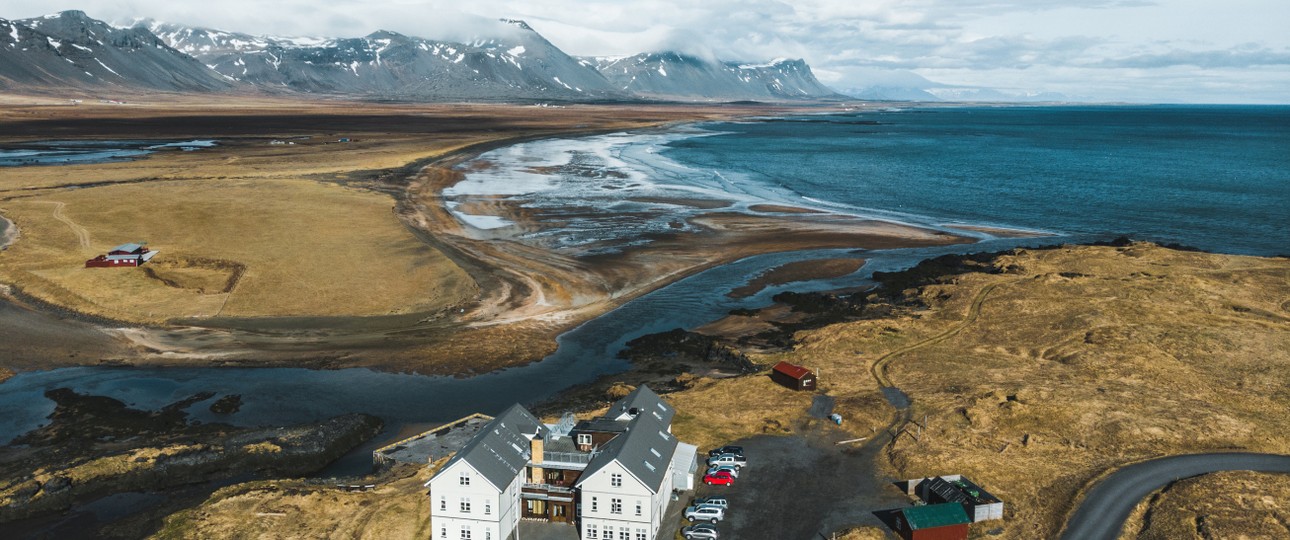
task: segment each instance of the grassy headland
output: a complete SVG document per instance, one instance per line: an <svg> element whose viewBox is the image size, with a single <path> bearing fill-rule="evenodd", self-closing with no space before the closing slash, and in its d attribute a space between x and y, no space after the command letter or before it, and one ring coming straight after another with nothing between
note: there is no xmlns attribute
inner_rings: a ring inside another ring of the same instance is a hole
<svg viewBox="0 0 1290 540"><path fill-rule="evenodd" d="M763 367L782 359L819 369L821 391L847 420L833 438L860 438L882 447L873 468L892 480L938 474L964 474L1007 501L999 539L1054 538L1082 490L1103 473L1134 461L1173 454L1231 450L1290 453L1290 434L1283 429L1290 405L1290 275L1290 260L1188 252L1137 243L1123 246L1075 246L933 260L906 272L881 277L888 287L861 297L794 296L791 345L778 351L749 335L724 334L709 342L683 332L655 339L631 357L639 367L631 373L608 377L577 394L588 410L621 393L622 382L655 384L678 409L673 431L682 440L708 447L758 435L809 436L821 423L808 415L814 396L780 387L761 374L731 377L730 355L742 354ZM195 531L263 531L266 524L238 524L247 509L273 507L287 501L273 490L231 490L174 519ZM1202 504L1209 488L1180 489L1176 499L1156 498L1152 530L1168 531L1164 516L1220 513L1216 505ZM889 381L909 395L913 407L901 415L882 396L879 380ZM424 503L423 496L411 482L389 497L405 506ZM1232 495L1256 506L1263 523L1278 511L1244 495ZM1248 512L1228 509L1214 526L1249 518ZM852 538L880 538L885 534L871 526L851 531ZM676 354L650 353L669 339L681 344ZM385 531L396 522L387 515L372 526ZM784 309L774 308L766 325L778 325ZM329 529L306 527L309 533L327 537ZM728 324L716 328L761 328L754 325ZM731 318L757 318L763 314L742 314Z"/></svg>

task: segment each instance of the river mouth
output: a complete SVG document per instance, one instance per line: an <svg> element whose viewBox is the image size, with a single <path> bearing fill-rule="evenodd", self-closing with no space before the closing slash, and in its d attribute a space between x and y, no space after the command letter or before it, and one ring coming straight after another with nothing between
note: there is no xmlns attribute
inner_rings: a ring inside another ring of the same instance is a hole
<svg viewBox="0 0 1290 540"><path fill-rule="evenodd" d="M72 141L42 141L22 143L9 143L0 145L0 167L75 165L109 163L135 160L159 151L169 150L194 151L215 146L217 141L206 139L174 141L122 140Z"/></svg>
<svg viewBox="0 0 1290 540"><path fill-rule="evenodd" d="M719 318L734 309L764 307L774 295L786 291L823 291L870 285L873 271L894 271L913 266L925 258L956 253L969 253L1057 243L1071 238L1040 239L1003 239L972 244L857 252L853 250L819 250L758 255L710 269L647 294L559 336L557 352L538 362L465 378L380 372L364 368L337 369L204 367L200 368L78 367L19 373L0 385L0 407L9 412L0 421L0 441L7 442L46 423L55 406L43 393L54 388L69 388L77 392L115 398L136 409L153 410L202 392L213 392L211 398L193 403L185 410L193 420L247 426L276 426L318 421L346 413L363 413L381 417L386 430L372 443L355 451L324 473L330 475L360 475L371 469L370 452L380 441L388 441L407 427L445 423L475 412L495 414L516 402L529 405L556 398L563 390L629 369L628 362L616 356L632 338L678 328L695 328ZM863 257L867 264L851 275L830 279L771 286L747 298L732 298L727 294L765 270L788 262L823 257ZM211 413L210 404L229 394L240 394L243 406L233 414Z"/></svg>

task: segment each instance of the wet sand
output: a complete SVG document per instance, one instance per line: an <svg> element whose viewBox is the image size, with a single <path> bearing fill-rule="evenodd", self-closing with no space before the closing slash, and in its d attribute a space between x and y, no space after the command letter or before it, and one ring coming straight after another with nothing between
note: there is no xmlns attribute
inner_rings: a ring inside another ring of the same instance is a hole
<svg viewBox="0 0 1290 540"><path fill-rule="evenodd" d="M595 126L572 129L535 129L467 146L429 161L384 171L359 171L342 178L344 185L376 190L393 196L395 213L422 242L443 252L477 281L479 297L450 311L374 317L290 317L185 320L162 326L139 326L96 322L76 324L82 338L50 347L47 336L60 335L64 321L27 308L4 306L0 311L0 331L11 333L9 343L21 343L33 363L6 363L18 369L88 364L339 367L369 367L390 371L464 375L533 362L554 351L556 336L631 299L708 268L755 254L821 248L881 249L971 242L969 238L896 224L820 213L785 216L763 216L723 212L724 204L680 198L655 201L702 209L709 212L690 220L691 230L651 235L647 244L613 253L590 253L576 249L553 250L517 237L516 233L544 228L543 218L498 200L489 206L517 224L505 231L483 231L460 223L447 208L442 191L464 178L454 167L494 148L551 136L567 137L619 131L619 126ZM132 127L162 128L166 134L242 133L258 125L287 122L296 133L308 132L308 121L237 116L233 120L251 122L250 127L216 129L213 119L145 121ZM750 111L677 109L655 114L661 123L736 116ZM346 133L383 127L400 113L347 116ZM95 136L108 136L112 125L73 118L51 124L66 134L89 128ZM481 107L474 113L502 114L504 107Z"/></svg>
<svg viewBox="0 0 1290 540"><path fill-rule="evenodd" d="M769 270L743 286L732 290L727 296L734 298L745 298L753 295L770 286L779 285L796 282L840 277L856 272L864 265L864 259L843 259L822 259L802 261L786 264Z"/></svg>

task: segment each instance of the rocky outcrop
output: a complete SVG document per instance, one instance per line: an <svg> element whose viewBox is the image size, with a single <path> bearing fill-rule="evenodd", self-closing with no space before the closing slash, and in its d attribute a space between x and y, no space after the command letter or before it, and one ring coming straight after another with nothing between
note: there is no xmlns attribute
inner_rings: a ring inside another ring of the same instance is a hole
<svg viewBox="0 0 1290 540"><path fill-rule="evenodd" d="M124 492L158 490L181 485L254 474L289 476L303 475L320 469L379 432L382 422L375 417L351 413L318 423L293 427L245 430L223 437L203 437L204 442L143 447L68 464L50 462L30 473L0 483L0 523L67 509L78 501Z"/></svg>

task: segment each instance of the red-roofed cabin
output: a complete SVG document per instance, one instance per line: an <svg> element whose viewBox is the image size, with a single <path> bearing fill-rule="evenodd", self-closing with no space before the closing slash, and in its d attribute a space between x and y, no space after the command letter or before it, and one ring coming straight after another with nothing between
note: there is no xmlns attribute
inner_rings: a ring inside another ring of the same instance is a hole
<svg viewBox="0 0 1290 540"><path fill-rule="evenodd" d="M817 378L815 374L808 369L804 367L781 361L773 367L771 374L771 378L777 382L791 389L804 391L811 390L815 390L817 386Z"/></svg>
<svg viewBox="0 0 1290 540"><path fill-rule="evenodd" d="M142 265L158 254L139 243L129 243L115 247L105 255L101 255L86 261L85 268L136 267Z"/></svg>

